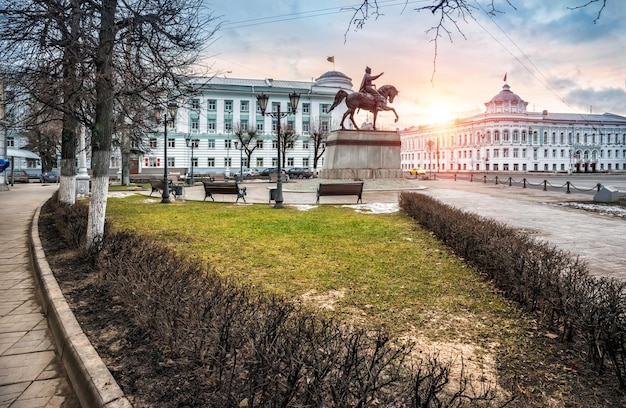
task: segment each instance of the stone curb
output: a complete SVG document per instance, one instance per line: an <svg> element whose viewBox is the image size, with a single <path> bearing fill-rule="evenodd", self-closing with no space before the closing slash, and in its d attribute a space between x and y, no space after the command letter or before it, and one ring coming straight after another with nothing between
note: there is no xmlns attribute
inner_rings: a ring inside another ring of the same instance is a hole
<svg viewBox="0 0 626 408"><path fill-rule="evenodd" d="M133 406L126 397L108 369L84 333L69 306L55 278L45 257L39 235L38 224L41 206L35 211L31 224L29 241L31 258L33 262L35 283L47 322L56 346L72 386L80 402L82 407L129 408Z"/></svg>

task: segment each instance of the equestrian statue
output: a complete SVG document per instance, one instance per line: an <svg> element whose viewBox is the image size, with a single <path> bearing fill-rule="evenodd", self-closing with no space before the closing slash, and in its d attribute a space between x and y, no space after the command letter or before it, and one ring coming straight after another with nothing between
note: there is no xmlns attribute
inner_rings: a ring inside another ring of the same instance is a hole
<svg viewBox="0 0 626 408"><path fill-rule="evenodd" d="M360 87L359 92L354 92L350 94L343 90L339 90L335 97L334 102L329 111L330 112L345 99L348 109L344 114L341 121L341 128L345 131L344 122L349 115L355 129L359 130L354 120L354 114L357 109L365 109L373 114L373 129L376 130L376 120L378 111L393 111L396 117L394 122L397 122L399 117L393 107L387 106L387 102L392 103L399 92L393 85L384 85L377 90L372 82L384 74L372 75L370 67L366 67L365 73Z"/></svg>

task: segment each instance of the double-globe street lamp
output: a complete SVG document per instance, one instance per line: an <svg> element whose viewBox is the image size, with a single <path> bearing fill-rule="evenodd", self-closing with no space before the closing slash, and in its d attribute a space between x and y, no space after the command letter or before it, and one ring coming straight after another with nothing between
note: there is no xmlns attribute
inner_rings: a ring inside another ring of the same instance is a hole
<svg viewBox="0 0 626 408"><path fill-rule="evenodd" d="M162 199L161 203L170 203L169 188L167 154L168 141L167 134L167 130L168 118L174 123L176 116L178 106L175 102L170 102L167 107L167 111L164 113L162 108L158 107L155 112L157 123L163 118L164 128L164 167L163 180Z"/></svg>
<svg viewBox="0 0 626 408"><path fill-rule="evenodd" d="M196 147L196 140L192 139L190 135L189 135L185 138L186 146L191 148L190 169L190 180L189 185L192 186L194 185L194 147Z"/></svg>
<svg viewBox="0 0 626 408"><path fill-rule="evenodd" d="M277 110L274 112L266 112L269 97L263 93L257 96L257 99L259 107L263 116L269 116L277 119L277 147L278 152L277 175L277 182L274 208L283 208L282 179L281 148L281 119L289 115L292 115L296 113L300 97L301 96L294 92L289 94L289 98L291 106L291 112L281 112L280 103L277 104Z"/></svg>

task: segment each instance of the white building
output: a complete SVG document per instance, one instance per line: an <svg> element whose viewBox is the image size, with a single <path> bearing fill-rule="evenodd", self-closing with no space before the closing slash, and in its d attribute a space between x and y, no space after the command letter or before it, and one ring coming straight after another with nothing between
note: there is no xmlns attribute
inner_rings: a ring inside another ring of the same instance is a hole
<svg viewBox="0 0 626 408"><path fill-rule="evenodd" d="M277 166L276 125L277 119L262 115L257 103L257 96L262 93L269 96L267 111L276 111L280 103L280 112L290 112L289 94L295 92L301 95L295 115L287 115L280 124L293 129L298 136L294 144L285 151L285 167L314 167L313 146L310 139L311 131L318 128L328 133L346 111L340 109L327 113L339 88L352 93L352 80L341 72L331 71L310 82L266 79L210 78L195 78L194 83L195 93L179 107L174 123L168 123L167 140L167 169L188 169L193 162L194 174L223 173L237 173L241 167L263 168ZM162 130L147 137L150 148L149 153L131 159L131 173L146 173L163 167L164 142ZM245 129L252 128L257 130L255 148L249 164L233 131L238 128ZM189 137L195 141L193 157L184 140ZM112 158L112 164L119 162L119 154Z"/></svg>
<svg viewBox="0 0 626 408"><path fill-rule="evenodd" d="M536 171L563 172L626 171L626 117L610 114L588 114L537 112L527 112L528 103L511 91L509 85L505 84L500 92L485 104L486 109L484 113L446 123L406 128L402 133L402 169L409 170L415 168L428 169L432 171L502 171L517 172Z"/></svg>

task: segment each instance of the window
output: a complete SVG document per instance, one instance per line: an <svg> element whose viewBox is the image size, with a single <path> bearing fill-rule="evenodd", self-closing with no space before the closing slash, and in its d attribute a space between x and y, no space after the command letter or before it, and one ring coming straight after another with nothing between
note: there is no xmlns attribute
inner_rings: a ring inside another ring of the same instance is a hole
<svg viewBox="0 0 626 408"><path fill-rule="evenodd" d="M227 149L233 148L232 147L231 139L226 139L224 142L224 147Z"/></svg>
<svg viewBox="0 0 626 408"><path fill-rule="evenodd" d="M272 167L276 167L278 163L278 161L276 157L273 157L272 160Z"/></svg>
<svg viewBox="0 0 626 408"><path fill-rule="evenodd" d="M258 157L257 159L256 157L256 166L258 167L262 167L264 166L263 162L263 158L262 157Z"/></svg>
<svg viewBox="0 0 626 408"><path fill-rule="evenodd" d="M508 158L509 156L509 150L508 148L504 148L503 151L503 156L504 158Z"/></svg>
<svg viewBox="0 0 626 408"><path fill-rule="evenodd" d="M290 157L288 158L287 159L287 166L292 167L294 166L294 158Z"/></svg>
<svg viewBox="0 0 626 408"><path fill-rule="evenodd" d="M201 100L193 98L195 99L191 99L190 103L191 109L195 109L196 110L200 108L200 101Z"/></svg>
<svg viewBox="0 0 626 408"><path fill-rule="evenodd" d="M212 134L216 133L216 120L214 119L209 119L207 123L207 127L208 133L212 133Z"/></svg>
<svg viewBox="0 0 626 408"><path fill-rule="evenodd" d="M286 147L286 148L291 149L295 148L294 147L294 141L292 140L288 141L287 140Z"/></svg>
<svg viewBox="0 0 626 408"><path fill-rule="evenodd" d="M242 159L241 163L242 167L249 167L248 158L246 157L242 157Z"/></svg>
<svg viewBox="0 0 626 408"><path fill-rule="evenodd" d="M215 167L215 158L210 157L208 158L207 159L207 166L210 167Z"/></svg>
<svg viewBox="0 0 626 408"><path fill-rule="evenodd" d="M232 119L225 119L224 124L224 132L227 133L232 133L233 128L233 124Z"/></svg>
<svg viewBox="0 0 626 408"><path fill-rule="evenodd" d="M303 141L302 145L302 149L309 149L309 142L310 141L306 140L304 141Z"/></svg>
<svg viewBox="0 0 626 408"><path fill-rule="evenodd" d="M524 129L521 133L521 143L523 144L527 143L527 135L525 130Z"/></svg>
<svg viewBox="0 0 626 408"><path fill-rule="evenodd" d="M158 143L156 138L150 138L149 142L150 148L157 148ZM14 138L9 138L12 139ZM11 146L13 145L8 145Z"/></svg>
<svg viewBox="0 0 626 408"><path fill-rule="evenodd" d="M240 112L249 112L249 101L245 100L241 100L243 101L240 101Z"/></svg>
<svg viewBox="0 0 626 408"><path fill-rule="evenodd" d="M212 99L209 99L207 102L207 106L209 111L216 111L217 108L216 107L217 105L216 100Z"/></svg>
<svg viewBox="0 0 626 408"><path fill-rule="evenodd" d="M224 111L227 113L232 113L233 111L233 101L231 100L225 100L224 103Z"/></svg>
<svg viewBox="0 0 626 408"><path fill-rule="evenodd" d="M7 147L16 147L15 144L15 138L13 137L7 137L6 139ZM156 147L155 145L154 147Z"/></svg>
<svg viewBox="0 0 626 408"><path fill-rule="evenodd" d="M518 158L519 156L519 149L515 148L514 150L513 148L513 156L514 158Z"/></svg>
<svg viewBox="0 0 626 408"><path fill-rule="evenodd" d="M509 142L509 132L508 130L504 130L503 133L503 141L505 142Z"/></svg>
<svg viewBox="0 0 626 408"><path fill-rule="evenodd" d="M256 143L256 148L261 149L263 149L263 140L257 140Z"/></svg>
<svg viewBox="0 0 626 408"><path fill-rule="evenodd" d="M271 109L272 112L277 112L279 108L280 104L279 102L272 102Z"/></svg>
<svg viewBox="0 0 626 408"><path fill-rule="evenodd" d="M310 131L310 122L308 121L303 121L302 125L302 129L303 133L308 134Z"/></svg>
<svg viewBox="0 0 626 408"><path fill-rule="evenodd" d="M197 157L194 157L191 159L192 167L198 167L198 159Z"/></svg>
<svg viewBox="0 0 626 408"><path fill-rule="evenodd" d="M309 158L303 158L302 161L302 165L305 167L309 167Z"/></svg>
<svg viewBox="0 0 626 408"><path fill-rule="evenodd" d="M199 119L192 119L191 123L191 127L192 131L196 131L196 133L199 129Z"/></svg>
<svg viewBox="0 0 626 408"><path fill-rule="evenodd" d="M557 157L557 151L558 150L554 149L552 151L552 157L555 158Z"/></svg>
<svg viewBox="0 0 626 408"><path fill-rule="evenodd" d="M224 158L224 166L227 167L231 167L232 165L232 158L228 157Z"/></svg>
<svg viewBox="0 0 626 408"><path fill-rule="evenodd" d="M499 153L500 153L499 149L494 149L493 152L493 156L494 158L498 158L499 157Z"/></svg>
<svg viewBox="0 0 626 408"><path fill-rule="evenodd" d="M167 160L168 167L175 167L175 157L168 157Z"/></svg>
<svg viewBox="0 0 626 408"><path fill-rule="evenodd" d="M277 149L278 145L276 140L272 140L272 149Z"/></svg>
<svg viewBox="0 0 626 408"><path fill-rule="evenodd" d="M159 167L160 165L160 159L159 159L155 157L149 157L148 160L148 167Z"/></svg>
<svg viewBox="0 0 626 408"><path fill-rule="evenodd" d="M249 121L246 119L242 119L240 122L240 130L245 131L248 129L249 125Z"/></svg>
<svg viewBox="0 0 626 408"><path fill-rule="evenodd" d="M257 122L256 124L256 128L258 132L262 134L264 131L264 123L262 122Z"/></svg>
<svg viewBox="0 0 626 408"><path fill-rule="evenodd" d="M310 104L308 103L303 103L302 106L302 113L306 115L310 113Z"/></svg>
<svg viewBox="0 0 626 408"><path fill-rule="evenodd" d="M175 146L175 139L173 138L168 138L168 148L174 148Z"/></svg>
<svg viewBox="0 0 626 408"><path fill-rule="evenodd" d="M322 132L328 132L329 130L329 121L327 120L323 120L321 123L321 128Z"/></svg>
<svg viewBox="0 0 626 408"><path fill-rule="evenodd" d="M500 133L497 129L495 132L494 130L494 142L499 142L500 140Z"/></svg>
<svg viewBox="0 0 626 408"><path fill-rule="evenodd" d="M519 141L519 132L518 130L514 130L513 133L513 143L518 143Z"/></svg>
<svg viewBox="0 0 626 408"><path fill-rule="evenodd" d="M321 111L324 115L325 114L329 112L330 106L329 104L321 104Z"/></svg>
<svg viewBox="0 0 626 408"><path fill-rule="evenodd" d="M215 149L215 139L208 139L208 148L211 149Z"/></svg>

